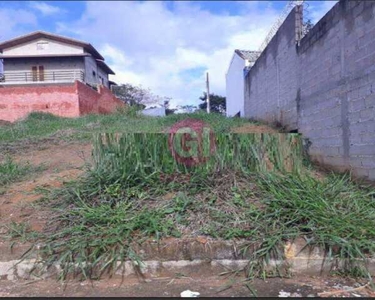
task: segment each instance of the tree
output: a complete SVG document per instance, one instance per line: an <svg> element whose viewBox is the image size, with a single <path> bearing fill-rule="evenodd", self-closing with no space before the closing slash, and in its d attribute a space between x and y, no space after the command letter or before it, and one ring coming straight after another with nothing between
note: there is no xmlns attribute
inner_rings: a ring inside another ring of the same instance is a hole
<svg viewBox="0 0 375 300"><path fill-rule="evenodd" d="M166 99L164 102L164 106L166 114L167 115L175 114L173 113L177 110L175 109L171 109L170 106L170 99Z"/></svg>
<svg viewBox="0 0 375 300"><path fill-rule="evenodd" d="M214 112L224 114L226 111L226 97L220 96L221 95L211 94L210 92L210 108L211 112ZM204 102L200 104L199 107L200 109L205 110L207 109L207 94L205 91L203 95L199 99Z"/></svg>
<svg viewBox="0 0 375 300"><path fill-rule="evenodd" d="M155 106L159 105L164 106L166 102L170 102L170 98L159 96L152 93L150 89L146 89L141 86L135 86L128 83L119 85L111 87L115 96L126 103L130 105L134 105L143 106L143 108L147 106Z"/></svg>

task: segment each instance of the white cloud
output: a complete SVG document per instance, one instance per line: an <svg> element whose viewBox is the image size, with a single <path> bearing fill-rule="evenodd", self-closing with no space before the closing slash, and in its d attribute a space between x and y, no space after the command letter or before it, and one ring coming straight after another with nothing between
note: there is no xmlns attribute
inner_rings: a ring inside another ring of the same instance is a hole
<svg viewBox="0 0 375 300"><path fill-rule="evenodd" d="M259 9L259 5L244 5L239 15L218 14L202 9L198 4L190 2L173 2L173 12L167 8L167 4L163 2L87 2L85 11L80 20L71 24L60 23L58 28L61 34L73 34L84 40L91 42L101 51L106 60L116 73L114 80L120 83L125 82L139 83L146 87L150 87L155 93L173 98L176 104L200 103L199 97L205 87L204 75L207 69L210 73L212 93L225 94L225 74L234 49L257 49L270 26L279 13L271 7ZM194 72L194 76L190 76L188 72Z"/></svg>
<svg viewBox="0 0 375 300"><path fill-rule="evenodd" d="M0 8L0 41L6 40L25 33L29 31L37 26L37 19L34 14L26 10L22 9L18 9Z"/></svg>
<svg viewBox="0 0 375 300"><path fill-rule="evenodd" d="M51 5L44 2L39 2L35 1L30 3L30 7L40 12L44 15L47 16L54 15L60 13L64 12L63 11L60 7Z"/></svg>
<svg viewBox="0 0 375 300"><path fill-rule="evenodd" d="M130 58L125 56L123 52L119 49L115 47L108 44L105 44L101 49L101 53L106 57L114 61L118 64L124 67L128 67L132 65L134 61Z"/></svg>
<svg viewBox="0 0 375 300"><path fill-rule="evenodd" d="M101 54L109 61L113 63L111 65L116 72L115 80L122 83L130 83L136 85L142 85L142 78L135 73L131 71L134 62L135 61L128 57L120 50L114 46L106 44L100 49Z"/></svg>

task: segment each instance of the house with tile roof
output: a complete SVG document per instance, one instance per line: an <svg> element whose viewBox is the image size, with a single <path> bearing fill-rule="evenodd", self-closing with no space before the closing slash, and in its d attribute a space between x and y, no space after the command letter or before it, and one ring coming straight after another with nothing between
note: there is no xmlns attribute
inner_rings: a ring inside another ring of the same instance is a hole
<svg viewBox="0 0 375 300"><path fill-rule="evenodd" d="M3 62L3 69L0 80L0 85L32 85L54 83L64 83L73 82L77 80L92 86L99 84L109 88L109 74L115 74L112 70L105 62L104 58L90 43L42 31L37 31L29 34L14 38L0 43L0 58Z"/></svg>
<svg viewBox="0 0 375 300"><path fill-rule="evenodd" d="M76 117L84 114L97 113L110 113L124 103L113 95L110 89L111 82L108 76L116 73L107 65L104 58L90 43L42 31L37 31L5 41L0 42L0 59L1 63L0 74L0 120L15 121L25 117L32 111L42 111L65 117Z"/></svg>

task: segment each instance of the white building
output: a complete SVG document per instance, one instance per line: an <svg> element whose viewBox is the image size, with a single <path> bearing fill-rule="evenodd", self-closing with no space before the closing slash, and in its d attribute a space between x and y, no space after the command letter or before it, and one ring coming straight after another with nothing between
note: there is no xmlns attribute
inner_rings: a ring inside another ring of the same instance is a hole
<svg viewBox="0 0 375 300"><path fill-rule="evenodd" d="M166 108L161 106L154 106L156 107L152 107L144 109L141 112L140 110L140 114L142 114L146 116L161 117L166 116Z"/></svg>
<svg viewBox="0 0 375 300"><path fill-rule="evenodd" d="M254 64L256 60L260 53L256 51L238 50L239 49L235 50L226 75L226 114L228 117L239 116L244 117L244 80L246 73Z"/></svg>

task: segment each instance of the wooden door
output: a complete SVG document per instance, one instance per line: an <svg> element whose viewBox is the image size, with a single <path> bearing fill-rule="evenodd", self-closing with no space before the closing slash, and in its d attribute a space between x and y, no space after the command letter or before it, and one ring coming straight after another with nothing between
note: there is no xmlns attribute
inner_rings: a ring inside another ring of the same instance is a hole
<svg viewBox="0 0 375 300"><path fill-rule="evenodd" d="M32 81L38 81L38 70L37 66L32 66Z"/></svg>
<svg viewBox="0 0 375 300"><path fill-rule="evenodd" d="M44 66L39 66L39 81L44 81L44 76L45 78L44 73Z"/></svg>

